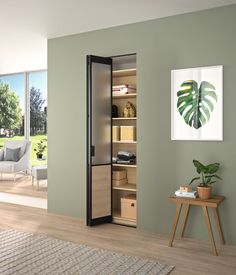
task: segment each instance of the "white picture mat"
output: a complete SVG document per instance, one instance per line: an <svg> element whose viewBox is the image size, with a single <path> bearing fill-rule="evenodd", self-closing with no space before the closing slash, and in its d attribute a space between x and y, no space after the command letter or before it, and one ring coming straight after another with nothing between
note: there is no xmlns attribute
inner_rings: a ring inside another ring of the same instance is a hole
<svg viewBox="0 0 236 275"><path fill-rule="evenodd" d="M195 68L181 69L171 71L171 140L208 140L223 141L223 65L218 66L200 67ZM217 95L217 102L214 103L214 109L211 113L210 120L200 128L198 129L191 127L185 123L184 118L180 114L177 108L177 102L178 100L177 93L180 89L181 84L187 80L195 80L199 86L202 81L207 81L215 86L215 91Z"/></svg>

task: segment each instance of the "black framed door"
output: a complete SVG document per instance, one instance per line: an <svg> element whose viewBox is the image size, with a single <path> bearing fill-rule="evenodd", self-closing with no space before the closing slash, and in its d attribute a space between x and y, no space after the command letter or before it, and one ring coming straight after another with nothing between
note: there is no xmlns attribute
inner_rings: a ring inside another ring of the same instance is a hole
<svg viewBox="0 0 236 275"><path fill-rule="evenodd" d="M90 55L87 58L87 225L95 225L112 221L112 138L112 60L113 59Z"/></svg>

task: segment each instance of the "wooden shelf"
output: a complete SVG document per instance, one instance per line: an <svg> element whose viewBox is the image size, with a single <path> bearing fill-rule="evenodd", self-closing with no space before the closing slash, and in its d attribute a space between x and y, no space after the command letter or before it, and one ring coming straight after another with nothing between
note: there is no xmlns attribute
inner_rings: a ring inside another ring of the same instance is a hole
<svg viewBox="0 0 236 275"><path fill-rule="evenodd" d="M126 184L119 186L113 186L112 188L115 190L120 190L129 191L136 192L136 184L133 184L129 183L131 184Z"/></svg>
<svg viewBox="0 0 236 275"><path fill-rule="evenodd" d="M138 118L134 117L115 117L117 118L112 118L112 120L135 120Z"/></svg>
<svg viewBox="0 0 236 275"><path fill-rule="evenodd" d="M131 94L127 94L113 95L112 97L113 101L115 99L121 99L132 98L136 98L136 93L129 93Z"/></svg>
<svg viewBox="0 0 236 275"><path fill-rule="evenodd" d="M136 168L137 167L136 163L135 165L125 164L121 164L113 163L112 166L115 167L125 167L132 168Z"/></svg>
<svg viewBox="0 0 236 275"><path fill-rule="evenodd" d="M136 217L133 219L121 217L121 197L127 195L125 194L135 195L139 187L136 184L137 172L136 168L137 168L136 162L132 164L124 164L112 163L112 170L126 170L128 183L120 186L112 186L113 196L113 214L112 212L113 219L113 223L129 226L136 227ZM124 85L130 85L130 87L137 87L136 76L137 76L136 65L136 59L132 58L125 58L117 61L117 66L112 75L113 79L113 86ZM113 104L117 106L119 111L119 117L113 117L112 122L114 126L136 126L137 122L137 117L122 117L122 111L126 105L127 102L129 101L136 106L137 104L137 95L136 90L127 90L131 93L125 94L121 94L118 92L113 91L112 96ZM136 149L138 142L133 140L114 140L112 143L114 155L117 155L119 151L124 151L131 152L136 154Z"/></svg>
<svg viewBox="0 0 236 275"><path fill-rule="evenodd" d="M113 144L135 144L138 142L136 141L113 141Z"/></svg>
<svg viewBox="0 0 236 275"><path fill-rule="evenodd" d="M113 77L120 77L131 76L135 76L136 74L136 68L132 68L134 69L130 69L118 70L113 71Z"/></svg>
<svg viewBox="0 0 236 275"><path fill-rule="evenodd" d="M120 213L118 212L120 211L114 211L113 214L113 222L118 224L131 226L136 227L136 220L134 219L130 219L121 217Z"/></svg>

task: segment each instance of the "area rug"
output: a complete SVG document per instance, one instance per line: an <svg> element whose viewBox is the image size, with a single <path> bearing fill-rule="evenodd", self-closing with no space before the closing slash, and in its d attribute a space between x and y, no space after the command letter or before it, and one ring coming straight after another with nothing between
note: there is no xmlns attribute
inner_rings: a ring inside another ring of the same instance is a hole
<svg viewBox="0 0 236 275"><path fill-rule="evenodd" d="M0 232L0 275L18 274L31 275L40 275L79 274L83 275L104 274L121 275L138 274L142 275L147 274L152 274L165 275L170 273L174 267L160 264L160 263L152 260L131 256L102 249L94 248L84 245L80 245L64 241L30 233L21 232L14 230L4 230Z"/></svg>

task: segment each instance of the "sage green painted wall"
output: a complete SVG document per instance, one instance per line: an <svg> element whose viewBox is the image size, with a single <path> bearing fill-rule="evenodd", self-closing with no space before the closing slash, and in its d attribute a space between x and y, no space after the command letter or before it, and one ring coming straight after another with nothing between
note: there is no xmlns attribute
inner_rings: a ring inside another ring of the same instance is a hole
<svg viewBox="0 0 236 275"><path fill-rule="evenodd" d="M194 174L192 159L196 158L204 162L219 161L222 165L221 175L224 179L222 183L218 183L214 188L215 193L224 194L227 198L220 211L226 239L228 243L236 244L236 221L235 217L236 203L236 184L235 180L236 160L236 132L235 113L236 91L235 85L236 69L236 5L123 26L48 40L48 68L49 132L48 136L49 144L49 169L48 208L50 212L83 218L86 216L86 55L91 54L105 56L110 56L137 52L138 83L138 224L139 228L155 231L160 233L169 234L175 210L174 205L167 203L167 196L173 193L179 185L187 182ZM172 141L170 140L171 119L170 98L171 81L170 76L171 69L213 65L224 65L224 142ZM188 223L187 236L202 238L207 238L207 232L200 209L194 209Z"/></svg>

